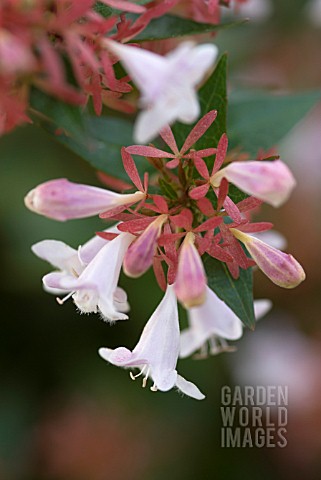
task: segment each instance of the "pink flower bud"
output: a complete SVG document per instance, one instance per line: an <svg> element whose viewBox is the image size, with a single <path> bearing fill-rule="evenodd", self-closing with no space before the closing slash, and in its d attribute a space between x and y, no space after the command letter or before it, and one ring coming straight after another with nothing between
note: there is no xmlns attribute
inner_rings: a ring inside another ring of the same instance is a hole
<svg viewBox="0 0 321 480"><path fill-rule="evenodd" d="M188 232L185 238L180 251L178 265L177 273L174 286L177 297L187 309L188 308L200 305L204 302L206 294L206 288L207 282L205 272L202 261L197 249L194 244L195 236L192 232Z"/></svg>
<svg viewBox="0 0 321 480"><path fill-rule="evenodd" d="M143 199L145 194L141 192L137 192L133 194L120 194L104 189L70 182L66 179L56 179L39 185L34 189L29 192L25 198L25 205L31 210L37 213L56 220L65 221L70 219L90 217L115 208L122 205L130 205Z"/></svg>
<svg viewBox="0 0 321 480"><path fill-rule="evenodd" d="M248 194L253 196L270 204L275 207L279 206L287 200L296 184L296 182L289 168L279 159L274 161L256 161L234 162L217 172L211 179L211 184L215 187L219 186L223 177Z"/></svg>
<svg viewBox="0 0 321 480"><path fill-rule="evenodd" d="M305 273L302 267L295 259L292 255L284 253L277 249L252 236L246 234L236 229L232 228L230 230L236 238L242 242L246 247L251 256L261 270L272 282L281 287L288 288L293 288L300 284L306 277Z"/></svg>
<svg viewBox="0 0 321 480"><path fill-rule="evenodd" d="M124 273L130 277L136 278L145 273L152 264L158 239L161 233L162 227L168 216L164 214L157 217L136 240L131 244L126 253L123 264Z"/></svg>

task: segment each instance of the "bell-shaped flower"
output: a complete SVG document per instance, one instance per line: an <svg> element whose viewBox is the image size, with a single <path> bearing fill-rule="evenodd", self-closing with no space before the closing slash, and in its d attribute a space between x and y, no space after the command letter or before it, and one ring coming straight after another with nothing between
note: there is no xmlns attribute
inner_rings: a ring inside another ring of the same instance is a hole
<svg viewBox="0 0 321 480"><path fill-rule="evenodd" d="M59 271L55 273L56 278L63 278L67 277L76 278L81 274L84 268L79 259L77 250L73 248L61 241L53 240L43 240L33 245L31 248L35 255L49 263ZM55 288L44 284L45 289L49 292L57 295L58 294L64 293L64 289Z"/></svg>
<svg viewBox="0 0 321 480"><path fill-rule="evenodd" d="M203 399L204 395L200 391L194 384L186 380L177 373L176 367L179 351L179 326L177 302L173 286L168 286L164 297L161 302L148 321L136 346L132 351L124 347L119 347L115 349L103 348L98 349L100 356L105 360L117 366L125 368L138 368L141 372L135 376L131 373L131 378L134 379L143 374L143 387L145 387L150 376L153 381L153 385L150 390L168 391L176 386L179 390L195 399Z"/></svg>
<svg viewBox="0 0 321 480"><path fill-rule="evenodd" d="M134 137L137 142L146 143L156 136L165 126L178 120L184 123L193 123L199 117L200 108L196 92L197 86L214 63L218 52L217 47L212 44L195 45L191 42L185 42L181 44L173 51L164 56L136 47L125 45L106 39L105 44L122 62L141 93L140 101L143 110L139 115L135 124Z"/></svg>
<svg viewBox="0 0 321 480"><path fill-rule="evenodd" d="M131 277L136 278L145 273L152 264L157 246L157 241L161 233L163 224L168 219L168 215L164 214L158 216L145 230L129 247L125 255L123 265L124 272Z"/></svg>
<svg viewBox="0 0 321 480"><path fill-rule="evenodd" d="M174 286L177 297L182 304L187 308L200 305L204 302L207 282L204 267L201 258L195 245L195 236L193 232L188 232L180 249L177 272Z"/></svg>
<svg viewBox="0 0 321 480"><path fill-rule="evenodd" d="M305 273L302 267L292 255L283 252L254 237L235 228L231 228L230 230L233 235L244 244L252 258L256 263L259 269L274 283L279 286L286 288L293 288L299 285L306 277Z"/></svg>
<svg viewBox="0 0 321 480"><path fill-rule="evenodd" d="M131 205L145 199L146 193L138 191L132 194L121 194L100 188L71 182L66 179L56 179L41 184L29 192L25 198L25 205L32 211L50 218L61 221L65 221L71 219L83 218L93 216L121 206Z"/></svg>
<svg viewBox="0 0 321 480"><path fill-rule="evenodd" d="M248 194L253 196L277 208L287 200L296 184L296 182L289 168L280 160L272 161L245 161L233 162L217 172L211 177L210 182L214 188L219 187L223 177L229 181Z"/></svg>
<svg viewBox="0 0 321 480"><path fill-rule="evenodd" d="M77 279L87 266L104 246L109 242L103 238L95 236L76 250L63 242L54 240L45 240L33 245L32 250L38 257L48 262L59 271L44 276L43 283L45 290L52 294L59 295L66 293L66 288L61 286L65 281ZM127 301L127 294L122 288L117 287L114 293L113 298L114 304L117 311L124 313L129 312L129 305ZM115 225L104 231L110 233L119 233ZM57 298L58 303L62 304L66 300L74 293L70 292L64 299Z"/></svg>
<svg viewBox="0 0 321 480"><path fill-rule="evenodd" d="M241 321L233 311L207 286L206 296L206 300L201 306L188 309L188 313L189 327L181 333L180 344L180 357L184 358L199 350L207 356L209 344L209 351L212 355L218 353L227 347L225 340L237 340L243 335L243 326ZM271 302L268 300L258 300L254 302L255 317L258 319L265 315L271 307Z"/></svg>
<svg viewBox="0 0 321 480"><path fill-rule="evenodd" d="M72 296L74 302L82 313L95 313L100 312L104 320L112 322L116 320L127 319L127 315L124 315L123 310L127 311L127 302L123 291L117 288L121 267L126 250L134 238L134 236L128 233L122 233L113 240L107 243L100 250L78 277L69 275L62 275L61 272L54 272L47 275L43 278L43 282L46 288L53 288L64 291L69 293L68 297Z"/></svg>

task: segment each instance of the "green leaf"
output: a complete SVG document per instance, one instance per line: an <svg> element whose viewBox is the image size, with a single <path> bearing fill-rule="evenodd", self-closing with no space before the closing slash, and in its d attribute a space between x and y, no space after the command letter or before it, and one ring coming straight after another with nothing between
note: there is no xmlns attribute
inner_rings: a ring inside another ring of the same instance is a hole
<svg viewBox="0 0 321 480"><path fill-rule="evenodd" d="M253 302L253 281L252 268L245 270L240 269L240 277L236 280L231 276L225 264L209 256L205 256L204 264L208 279L208 285L218 296L222 300L230 307L243 323L246 326L253 330L255 327L255 320Z"/></svg>
<svg viewBox="0 0 321 480"><path fill-rule="evenodd" d="M119 12L123 11L122 9L118 9L110 7L100 1L98 1L94 4L93 8L95 11L105 18L107 18L113 15L117 14L118 16ZM135 3L139 5L143 5L148 3L151 1L149 0L136 0L136 2L132 2L130 3Z"/></svg>
<svg viewBox="0 0 321 480"><path fill-rule="evenodd" d="M129 120L110 116L106 117L102 116L98 117L91 115L77 107L63 103L37 90L32 90L31 101L32 108L46 116L40 120L38 116L36 121L50 133L54 135L56 140L66 146L75 153L91 164L95 168L121 179L128 181L128 177L123 168L121 156L121 147L131 145L132 143L132 124ZM144 172L152 169L149 163L142 157L137 157L137 166L141 176ZM62 129L64 133L56 134L57 128Z"/></svg>
<svg viewBox="0 0 321 480"><path fill-rule="evenodd" d="M134 39L135 42L160 40L206 33L218 31L224 29L244 23L244 21L233 22L215 25L213 24L207 24L195 22L191 20L169 14L152 20L144 30L137 35Z"/></svg>
<svg viewBox="0 0 321 480"><path fill-rule="evenodd" d="M308 112L321 98L320 92L313 92L284 95L278 95L259 92L243 92L233 92L229 98L228 127L230 146L241 148L254 157L261 148L266 150L278 144L282 139Z"/></svg>
<svg viewBox="0 0 321 480"><path fill-rule="evenodd" d="M216 119L204 135L198 140L194 146L194 148L200 149L212 147L216 147L221 135L226 132L227 106L227 92L226 85L227 63L227 56L225 53L220 59L213 73L199 91L199 98L201 109L201 113L200 118L210 111L215 109L219 112ZM174 134L180 148L182 146L187 136L197 122L192 125L188 125L180 123L176 123L173 128Z"/></svg>

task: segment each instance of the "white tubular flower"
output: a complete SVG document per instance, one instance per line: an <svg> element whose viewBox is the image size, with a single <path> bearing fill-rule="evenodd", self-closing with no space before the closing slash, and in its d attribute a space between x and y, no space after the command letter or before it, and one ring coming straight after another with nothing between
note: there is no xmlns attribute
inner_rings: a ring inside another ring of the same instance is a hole
<svg viewBox="0 0 321 480"><path fill-rule="evenodd" d="M188 309L188 316L190 326L181 333L180 357L184 358L199 350L207 356L207 342L209 342L209 350L211 354L215 354L225 350L227 346L226 340L237 340L243 335L243 327L242 323L235 313L207 286L206 298L205 302L200 306ZM260 318L268 312L272 305L269 300L258 300L254 302L254 307L256 319Z"/></svg>
<svg viewBox="0 0 321 480"><path fill-rule="evenodd" d="M140 369L140 373L135 376L131 373L131 378L134 379L143 374L143 387L145 387L150 376L153 381L152 391L167 391L176 386L181 391L185 394L191 397L199 400L205 397L194 384L186 380L177 373L176 367L179 351L179 326L177 302L173 287L168 286L164 297L147 323L135 348L131 351L124 347L119 347L115 349L103 348L98 349L100 356L105 360L117 366L125 368L136 368Z"/></svg>
<svg viewBox="0 0 321 480"><path fill-rule="evenodd" d="M124 255L129 245L135 237L128 233L123 233L113 240L104 245L93 258L87 266L81 266L82 270L80 273L75 270L65 270L48 274L43 278L43 282L46 289L55 289L61 291L68 292L67 297L62 302L71 296L82 313L95 313L100 312L104 320L112 322L116 320L127 319L127 315L124 314L128 309L127 297L125 292L117 287L120 272ZM81 265L78 258L78 265Z"/></svg>
<svg viewBox="0 0 321 480"><path fill-rule="evenodd" d="M200 113L200 109L196 91L197 86L214 63L218 53L217 47L212 44L195 45L191 42L184 42L166 56L161 56L157 54L137 47L124 45L108 39L105 44L120 60L141 92L141 105L143 109L137 119L134 132L135 141L139 143L146 143L156 136L165 126L178 120L188 124L196 121Z"/></svg>

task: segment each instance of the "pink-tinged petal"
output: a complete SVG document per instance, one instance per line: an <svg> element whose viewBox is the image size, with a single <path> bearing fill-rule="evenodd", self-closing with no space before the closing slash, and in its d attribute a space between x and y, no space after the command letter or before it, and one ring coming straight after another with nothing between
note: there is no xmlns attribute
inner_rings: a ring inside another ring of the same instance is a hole
<svg viewBox="0 0 321 480"><path fill-rule="evenodd" d="M184 394L188 396L197 400L203 400L206 396L200 391L196 385L191 382L186 380L186 379L179 375L177 375L176 383L176 387Z"/></svg>
<svg viewBox="0 0 321 480"><path fill-rule="evenodd" d="M173 169L177 167L178 167L178 166L180 162L180 160L178 159L174 159L166 163L166 167L169 169Z"/></svg>
<svg viewBox="0 0 321 480"><path fill-rule="evenodd" d="M296 261L292 255L284 253L256 238L246 234L236 229L231 229L231 231L246 247L251 256L263 273L274 283L284 288L293 288L300 284L306 277L305 273L301 265Z"/></svg>
<svg viewBox="0 0 321 480"><path fill-rule="evenodd" d="M133 357L133 353L128 349L124 347L119 347L115 349L104 348L100 348L98 351L99 355L105 360L114 365L127 367L132 365ZM134 361L135 363L135 356Z"/></svg>
<svg viewBox="0 0 321 480"><path fill-rule="evenodd" d="M197 205L199 209L204 215L209 217L215 215L215 211L211 202L208 198L202 198L198 200L197 201Z"/></svg>
<svg viewBox="0 0 321 480"><path fill-rule="evenodd" d="M173 133L170 127L167 125L159 133L161 137L164 141L171 149L175 156L179 154L179 152Z"/></svg>
<svg viewBox="0 0 321 480"><path fill-rule="evenodd" d="M287 245L287 241L285 237L280 233L276 231L267 231L265 232L259 232L251 235L255 237L273 247L279 250L283 250L285 249Z"/></svg>
<svg viewBox="0 0 321 480"><path fill-rule="evenodd" d="M118 230L122 232L129 232L133 234L135 234L139 233L143 231L154 221L154 217L144 217L136 219L123 222L125 223L120 223L118 226Z"/></svg>
<svg viewBox="0 0 321 480"><path fill-rule="evenodd" d="M160 238L158 242L158 243L160 246L169 247L173 246L177 240L181 239L185 234L186 233L178 233L174 234L163 234Z"/></svg>
<svg viewBox="0 0 321 480"><path fill-rule="evenodd" d="M194 164L199 174L206 180L210 179L209 178L209 174L207 166L203 159L197 154L194 159Z"/></svg>
<svg viewBox="0 0 321 480"><path fill-rule="evenodd" d="M121 205L133 204L144 198L144 194L140 192L132 194L120 194L96 187L70 182L66 179L57 179L41 184L29 192L25 198L25 204L31 210L37 213L56 220L63 221L78 218L84 218L98 214L107 210L115 208Z"/></svg>
<svg viewBox="0 0 321 480"><path fill-rule="evenodd" d="M194 234L189 232L186 236L180 250L177 273L174 286L177 297L182 304L186 307L190 307L200 305L204 302L205 298L207 281L203 264L200 256L194 244L195 237Z"/></svg>
<svg viewBox="0 0 321 480"><path fill-rule="evenodd" d="M223 262L231 262L233 261L233 257L225 250L223 248L216 244L212 243L208 249L206 251L209 255Z"/></svg>
<svg viewBox="0 0 321 480"><path fill-rule="evenodd" d="M252 233L261 232L269 230L273 228L273 224L270 222L256 222L254 223L247 223L243 225L239 225L237 228L242 231L245 232Z"/></svg>
<svg viewBox="0 0 321 480"><path fill-rule="evenodd" d="M153 195L153 201L158 209L160 213L168 213L168 206L167 202L164 197L163 197L160 195Z"/></svg>
<svg viewBox="0 0 321 480"><path fill-rule="evenodd" d="M53 272L46 275L42 278L44 289L50 293L54 293L59 294L62 292L68 292L69 290L68 285L66 288L66 283L75 281L75 278L71 275L67 274L63 272Z"/></svg>
<svg viewBox="0 0 321 480"><path fill-rule="evenodd" d="M287 200L296 184L294 177L286 165L279 159L274 161L258 161L236 162L232 163L217 173L214 177L215 183L224 176L232 183L245 192L266 202L275 207L279 206Z"/></svg>
<svg viewBox="0 0 321 480"><path fill-rule="evenodd" d="M193 217L191 210L185 208L178 214L170 217L171 221L176 227L183 228L186 230L190 230L192 229Z"/></svg>
<svg viewBox="0 0 321 480"><path fill-rule="evenodd" d="M187 154L184 155L184 158L192 158L192 159L198 156L202 158L211 156L216 154L217 153L217 149L215 148L205 148L207 149L203 149L195 151L191 151Z"/></svg>
<svg viewBox="0 0 321 480"><path fill-rule="evenodd" d="M81 266L78 260L77 255L77 251L69 246L63 242L54 240L44 240L33 245L31 248L34 254L40 258L48 262L53 266L61 270L69 272L73 270L78 273L81 269Z"/></svg>
<svg viewBox="0 0 321 480"><path fill-rule="evenodd" d="M154 147L137 145L131 145L133 146L126 147L126 151L131 154L133 155L137 155L154 158L173 158L173 154L164 151Z"/></svg>
<svg viewBox="0 0 321 480"><path fill-rule="evenodd" d="M127 174L134 184L138 190L142 192L144 190L141 181L136 165L132 157L128 151L124 146L121 150L121 154L124 167Z"/></svg>
<svg viewBox="0 0 321 480"><path fill-rule="evenodd" d="M144 6L135 4L131 2L120 0L101 0L101 2L116 9L127 12L138 13L143 13L147 10Z"/></svg>
<svg viewBox="0 0 321 480"><path fill-rule="evenodd" d="M168 219L167 215L159 215L146 229L129 247L124 257L123 268L127 276L136 278L144 274L150 267L153 263L153 258L155 254L157 246L157 241L161 233L164 222Z"/></svg>
<svg viewBox="0 0 321 480"><path fill-rule="evenodd" d="M191 131L187 137L184 143L180 152L182 155L190 149L204 134L213 123L217 116L217 110L212 110L202 117Z"/></svg>
<svg viewBox="0 0 321 480"><path fill-rule="evenodd" d="M202 232L210 230L214 230L216 227L222 223L222 217L212 217L204 222L196 228L195 227L194 232Z"/></svg>
<svg viewBox="0 0 321 480"><path fill-rule="evenodd" d="M164 271L161 258L154 256L153 261L153 269L156 280L158 284L162 291L165 291L167 285Z"/></svg>
<svg viewBox="0 0 321 480"><path fill-rule="evenodd" d="M243 219L239 210L237 206L230 198L231 197L226 197L224 202L223 205L225 209L228 214L235 222L240 223Z"/></svg>
<svg viewBox="0 0 321 480"><path fill-rule="evenodd" d="M237 203L237 206L241 213L242 212L248 212L255 209L259 208L262 205L263 201L253 197L249 197Z"/></svg>
<svg viewBox="0 0 321 480"><path fill-rule="evenodd" d="M212 176L219 170L225 160L228 147L228 139L226 135L227 134L223 134L220 139L217 148L216 158L214 164L212 172Z"/></svg>
<svg viewBox="0 0 321 480"><path fill-rule="evenodd" d="M229 187L228 180L227 182L226 178L223 178L221 182L220 186L218 190L217 199L217 211L220 211L222 208L226 200L228 193Z"/></svg>
<svg viewBox="0 0 321 480"><path fill-rule="evenodd" d="M205 184L198 186L190 190L188 194L190 195L188 196L194 200L200 200L204 198L208 192L209 188L209 183L205 183Z"/></svg>

